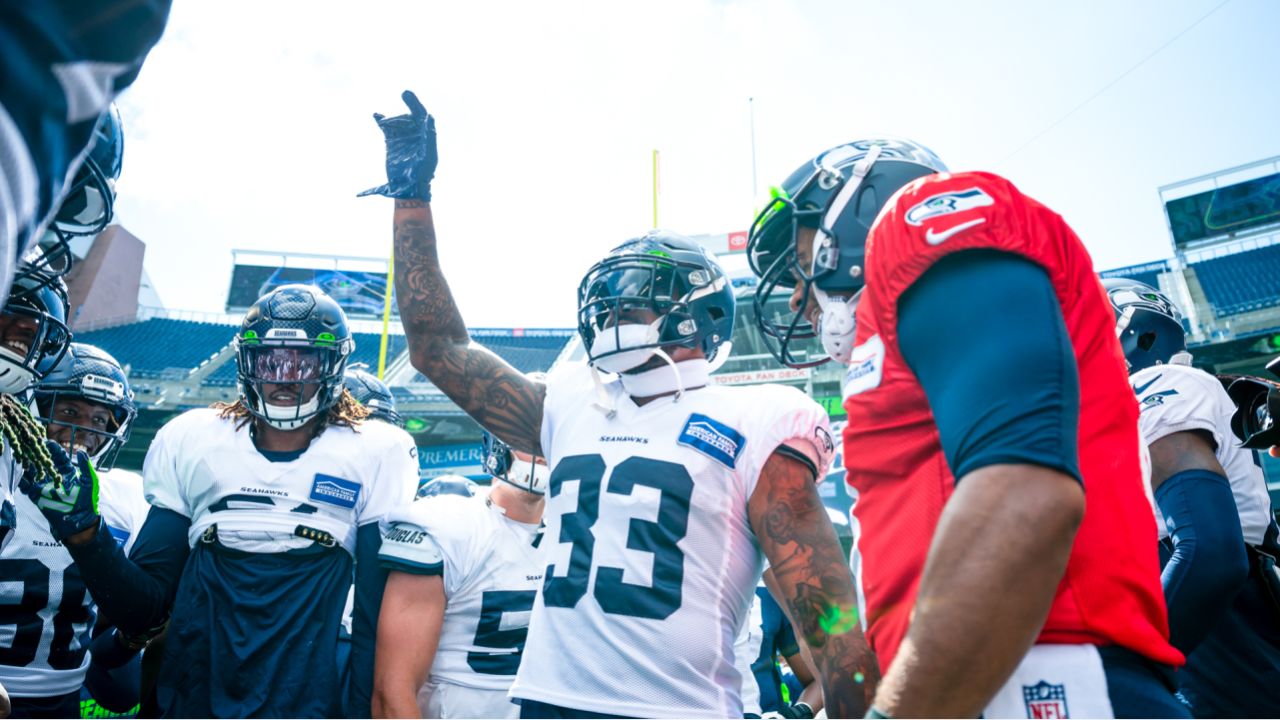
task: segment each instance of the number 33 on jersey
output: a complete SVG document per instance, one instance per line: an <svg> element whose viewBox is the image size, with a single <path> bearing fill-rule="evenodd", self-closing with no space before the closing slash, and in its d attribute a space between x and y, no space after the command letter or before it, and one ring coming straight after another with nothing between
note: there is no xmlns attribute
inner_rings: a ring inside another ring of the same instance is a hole
<svg viewBox="0 0 1280 720"><path fill-rule="evenodd" d="M547 562L543 590L535 604L523 660L511 695L559 705L634 717L742 716L736 680L726 689L725 679L738 675L731 662L735 631L748 611L763 559L749 524L747 506L763 465L780 444L794 445L825 469L833 451L826 412L796 389L781 386L709 387L637 406L615 381L604 386L617 413L611 419L591 407L599 400L587 367L575 365L550 375L544 409L542 446L553 469L548 490L542 553Z"/></svg>

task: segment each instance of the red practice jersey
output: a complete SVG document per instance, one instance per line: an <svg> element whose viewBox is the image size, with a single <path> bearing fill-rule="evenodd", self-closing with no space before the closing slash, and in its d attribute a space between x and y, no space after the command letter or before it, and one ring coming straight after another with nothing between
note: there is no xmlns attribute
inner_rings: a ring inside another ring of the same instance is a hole
<svg viewBox="0 0 1280 720"><path fill-rule="evenodd" d="M947 254L974 249L990 249L1017 254L1044 268L1052 282L1074 350L1080 386L1078 450L1087 508L1039 642L1123 646L1161 663L1180 666L1183 656L1169 644L1166 608L1160 582L1156 529L1144 487L1137 406L1115 331L1113 311L1081 242L1059 215L1021 193L1006 179L987 173L934 174L907 185L890 200L869 233L866 254L866 287L857 310L856 348L842 387L849 421L844 432L844 458L850 483L859 492L855 513L861 525L860 550L869 639L884 668L888 668L906 632L934 529L956 483L944 455L926 395L898 349L898 299L925 271Z"/></svg>

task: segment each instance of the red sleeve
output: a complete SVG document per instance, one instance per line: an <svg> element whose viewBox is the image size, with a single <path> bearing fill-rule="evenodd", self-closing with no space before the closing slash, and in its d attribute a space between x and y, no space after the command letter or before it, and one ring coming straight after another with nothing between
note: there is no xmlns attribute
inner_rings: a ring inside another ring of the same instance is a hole
<svg viewBox="0 0 1280 720"><path fill-rule="evenodd" d="M887 204L872 229L867 248L867 277L880 315L878 324L882 333L894 336L898 298L935 263L946 256L967 250L988 249L1012 253L1026 258L1048 270L1056 286L1064 274L1054 271L1066 265L1058 235L1071 232L1058 215L1021 193L1013 184L997 175L976 172L927 176L906 186Z"/></svg>

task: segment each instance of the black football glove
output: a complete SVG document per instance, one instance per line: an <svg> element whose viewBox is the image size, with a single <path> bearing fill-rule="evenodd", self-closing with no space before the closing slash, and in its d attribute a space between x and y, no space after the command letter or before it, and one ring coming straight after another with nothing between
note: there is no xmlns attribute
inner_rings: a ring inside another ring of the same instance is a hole
<svg viewBox="0 0 1280 720"><path fill-rule="evenodd" d="M761 717L776 720L811 720L814 716L814 712L810 706L804 702L796 702L798 703L783 707L776 711L763 714Z"/></svg>
<svg viewBox="0 0 1280 720"><path fill-rule="evenodd" d="M387 183L361 192L357 196L380 195L400 199L418 199L427 201L431 199L430 186L438 161L435 125L434 119L426 110L412 91L407 90L401 95L411 113L388 118L376 112L373 117L385 135Z"/></svg>
<svg viewBox="0 0 1280 720"><path fill-rule="evenodd" d="M77 452L74 461L59 443L46 439L46 444L59 478L44 477L35 466L25 468L18 487L37 507L48 521L51 533L59 542L99 524L101 520L98 508L99 480L87 453Z"/></svg>

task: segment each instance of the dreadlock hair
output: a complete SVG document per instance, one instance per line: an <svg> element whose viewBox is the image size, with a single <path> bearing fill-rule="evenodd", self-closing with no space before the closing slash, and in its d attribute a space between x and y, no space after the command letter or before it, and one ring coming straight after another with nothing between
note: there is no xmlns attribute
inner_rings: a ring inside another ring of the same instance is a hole
<svg viewBox="0 0 1280 720"><path fill-rule="evenodd" d="M318 437L329 425L346 426L357 432L361 424L370 414L370 410L358 402L350 392L344 387L336 402L313 428L312 438ZM253 421L255 417L244 403L241 397L234 402L230 403L221 401L213 403L211 407L219 411L218 418L235 420L237 431Z"/></svg>
<svg viewBox="0 0 1280 720"><path fill-rule="evenodd" d="M55 467L51 456L45 444L45 429L25 405L12 395L4 394L0 396L0 433L11 448L15 459L25 468L39 469L41 477L51 478L60 485L61 476Z"/></svg>

